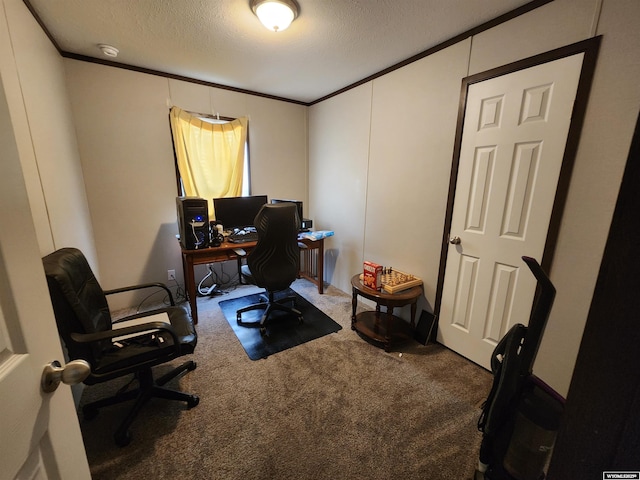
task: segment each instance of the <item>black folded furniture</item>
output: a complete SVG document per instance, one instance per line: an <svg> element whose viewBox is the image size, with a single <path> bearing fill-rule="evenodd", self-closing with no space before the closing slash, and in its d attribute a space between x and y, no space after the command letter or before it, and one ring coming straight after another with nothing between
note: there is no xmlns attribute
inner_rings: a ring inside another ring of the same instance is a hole
<svg viewBox="0 0 640 480"><path fill-rule="evenodd" d="M288 296L281 298L276 298L277 293L288 289L291 284L297 277L299 271L300 251L297 238L300 227L300 221L295 203L284 202L273 204L265 204L255 217L254 225L258 234L258 240L255 248L249 253L245 272L256 285L266 289L263 301L237 310L237 321L239 325L251 327L259 327L262 334L266 334L268 324L274 317L275 312L283 312L297 317L301 323L302 319L302 313L295 308L295 296ZM263 309L264 313L258 322L247 322L242 319L242 314L249 311Z"/></svg>
<svg viewBox="0 0 640 480"><path fill-rule="evenodd" d="M196 365L193 361L188 361L158 378L154 379L151 367L171 361L181 356L193 353L197 342L197 335L188 309L176 305L169 289L163 284L145 284L104 291L99 284L82 252L74 248L62 248L42 258L59 333L66 349L70 360L85 359L91 366L91 373L84 383L91 385L130 375L138 382L138 388L130 390L123 388L114 395L83 406L83 414L86 420L94 417L100 408L134 399L134 404L115 432L115 442L120 446L126 446L131 440L129 428L143 405L153 397L158 397L186 402L188 409L199 404L197 396L170 389L162 386L184 372L195 369ZM170 306L132 315L113 322L107 301L107 295L148 288L164 288L169 299ZM135 318L137 325L118 327Z"/></svg>

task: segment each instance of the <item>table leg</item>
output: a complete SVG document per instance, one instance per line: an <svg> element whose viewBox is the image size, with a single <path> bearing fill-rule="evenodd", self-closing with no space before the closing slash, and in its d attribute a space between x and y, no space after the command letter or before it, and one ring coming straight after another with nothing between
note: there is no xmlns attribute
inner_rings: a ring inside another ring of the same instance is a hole
<svg viewBox="0 0 640 480"><path fill-rule="evenodd" d="M358 294L356 288L352 288L352 309L351 326L352 330L355 330L356 317L357 303L357 296Z"/></svg>
<svg viewBox="0 0 640 480"><path fill-rule="evenodd" d="M183 263L185 287L187 295L188 300L190 304L191 314L194 324L198 324L197 302L196 287L195 283L194 270L194 265L192 260L183 258Z"/></svg>
<svg viewBox="0 0 640 480"><path fill-rule="evenodd" d="M238 282L241 286L247 284L243 281L242 272L242 260L243 256L239 255L238 255L236 260L237 262L237 266Z"/></svg>
<svg viewBox="0 0 640 480"><path fill-rule="evenodd" d="M317 267L317 277L318 283L317 285L319 294L323 294L324 282L323 270L324 262L324 237L320 242L318 250Z"/></svg>
<svg viewBox="0 0 640 480"><path fill-rule="evenodd" d="M411 305L411 325L415 330L416 324L415 320L417 308L417 302L412 302Z"/></svg>
<svg viewBox="0 0 640 480"><path fill-rule="evenodd" d="M375 312L376 312L374 321L373 328L374 333L378 334L379 333L380 319L381 308L379 303L376 303L376 305Z"/></svg>
<svg viewBox="0 0 640 480"><path fill-rule="evenodd" d="M388 352L390 351L392 336L392 331L393 323L395 320L393 316L394 311L394 307L387 306L387 312L386 310L387 315L386 319L387 319L386 325L385 336L385 351Z"/></svg>

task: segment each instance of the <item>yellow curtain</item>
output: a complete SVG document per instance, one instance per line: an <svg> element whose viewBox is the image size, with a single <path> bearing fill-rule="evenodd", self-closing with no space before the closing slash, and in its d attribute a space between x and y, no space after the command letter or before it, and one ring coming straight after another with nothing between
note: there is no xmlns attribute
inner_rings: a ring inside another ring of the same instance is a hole
<svg viewBox="0 0 640 480"><path fill-rule="evenodd" d="M170 120L178 166L186 195L204 198L209 201L209 216L212 220L215 216L212 198L240 196L242 192L245 146L247 131L247 117L242 117L226 123L216 124L207 122L177 107L171 107Z"/></svg>

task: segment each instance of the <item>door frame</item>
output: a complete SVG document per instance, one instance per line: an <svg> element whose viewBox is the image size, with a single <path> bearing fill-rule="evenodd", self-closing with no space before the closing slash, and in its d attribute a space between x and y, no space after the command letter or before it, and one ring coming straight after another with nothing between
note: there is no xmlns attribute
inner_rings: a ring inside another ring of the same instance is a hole
<svg viewBox="0 0 640 480"><path fill-rule="evenodd" d="M582 41L463 78L462 82L447 202L441 247L441 252L434 310L434 315L437 322L440 314L451 227L462 141L464 120L467 104L468 87L474 84L584 52L584 57L574 104L561 168L542 259L538 261L544 270L549 272L555 251L557 239L568 191L587 104L602 36L597 36L592 38ZM438 328L433 328L432 333L434 339Z"/></svg>

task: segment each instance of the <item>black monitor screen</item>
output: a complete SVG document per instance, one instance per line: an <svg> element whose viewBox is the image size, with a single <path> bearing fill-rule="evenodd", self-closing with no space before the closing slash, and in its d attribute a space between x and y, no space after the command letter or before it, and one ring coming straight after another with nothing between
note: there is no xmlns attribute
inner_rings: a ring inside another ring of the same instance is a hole
<svg viewBox="0 0 640 480"><path fill-rule="evenodd" d="M263 205L267 203L267 195L257 195L255 196L218 198L213 199L215 216L216 222L222 225L225 230L231 230L235 228L243 228L253 226L255 216Z"/></svg>
<svg viewBox="0 0 640 480"><path fill-rule="evenodd" d="M299 219L302 220L303 218L303 202L298 200L291 200L277 199L273 199L272 198L271 203L278 203L287 202L296 204L298 212Z"/></svg>

